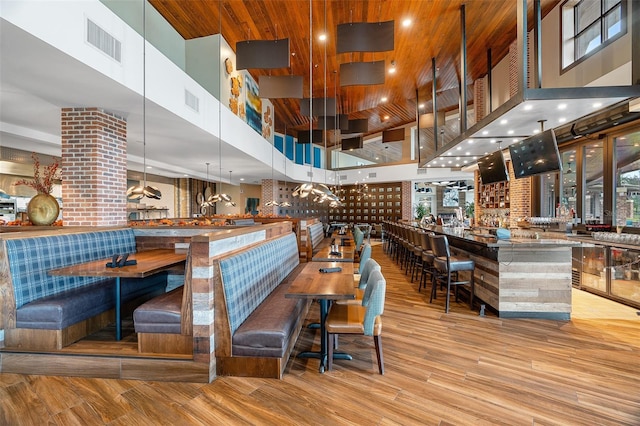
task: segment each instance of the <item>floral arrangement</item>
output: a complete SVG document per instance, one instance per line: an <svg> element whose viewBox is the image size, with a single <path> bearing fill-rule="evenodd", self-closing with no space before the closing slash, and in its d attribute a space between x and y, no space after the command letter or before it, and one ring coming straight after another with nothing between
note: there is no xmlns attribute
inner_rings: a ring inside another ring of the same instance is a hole
<svg viewBox="0 0 640 426"><path fill-rule="evenodd" d="M56 157L51 164L45 166L41 177L40 168L40 159L34 151L31 156L34 162L34 176L33 180L22 179L16 182L15 185L24 185L29 186L36 190L38 193L51 194L56 173L60 167L59 161Z"/></svg>

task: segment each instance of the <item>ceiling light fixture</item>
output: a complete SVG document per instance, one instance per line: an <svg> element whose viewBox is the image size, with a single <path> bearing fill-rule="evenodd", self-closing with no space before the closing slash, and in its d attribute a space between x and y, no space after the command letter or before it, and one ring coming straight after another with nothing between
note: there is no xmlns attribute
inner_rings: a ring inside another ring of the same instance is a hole
<svg viewBox="0 0 640 426"><path fill-rule="evenodd" d="M147 185L147 177L146 172L147 168L146 163L146 0L143 4L143 63L142 67L143 77L143 124L143 184L129 187L126 194L128 199L133 200L139 200L145 197L156 199L161 199L162 195L159 189L155 187Z"/></svg>

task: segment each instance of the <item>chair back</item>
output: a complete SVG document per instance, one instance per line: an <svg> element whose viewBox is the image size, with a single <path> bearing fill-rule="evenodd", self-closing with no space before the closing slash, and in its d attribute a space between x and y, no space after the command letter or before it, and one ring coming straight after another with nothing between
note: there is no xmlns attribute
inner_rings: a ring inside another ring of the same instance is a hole
<svg viewBox="0 0 640 426"><path fill-rule="evenodd" d="M372 249L370 244L369 243L365 243L362 250L360 257L360 260L358 273L362 274L365 265L367 261L371 256L371 251Z"/></svg>
<svg viewBox="0 0 640 426"><path fill-rule="evenodd" d="M364 326L364 335L371 336L373 335L374 327L376 318L382 314L384 310L385 297L386 293L386 281L379 270L375 270L370 275L363 299L362 304L366 309L363 326Z"/></svg>
<svg viewBox="0 0 640 426"><path fill-rule="evenodd" d="M447 237L444 235L430 235L431 248L435 257L446 257L448 261L450 254L449 246Z"/></svg>
<svg viewBox="0 0 640 426"><path fill-rule="evenodd" d="M430 235L434 235L433 233L423 232L420 233L421 242L420 242L422 247L424 251L427 251L432 250L431 247L430 238L429 240Z"/></svg>
<svg viewBox="0 0 640 426"><path fill-rule="evenodd" d="M369 258L365 263L360 274L360 280L358 286L359 289L365 289L371 274L375 270L381 271L381 266L373 258Z"/></svg>
<svg viewBox="0 0 640 426"><path fill-rule="evenodd" d="M356 226L353 231L355 246L356 251L359 251L364 239L364 233Z"/></svg>

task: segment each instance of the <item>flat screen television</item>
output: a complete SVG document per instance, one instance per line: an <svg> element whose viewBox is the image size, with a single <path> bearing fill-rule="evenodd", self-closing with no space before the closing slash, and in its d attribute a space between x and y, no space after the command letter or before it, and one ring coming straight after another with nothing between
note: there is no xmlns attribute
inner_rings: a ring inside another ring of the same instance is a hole
<svg viewBox="0 0 640 426"><path fill-rule="evenodd" d="M481 179L484 185L508 180L508 173L503 155L501 150L498 150L478 160L478 166Z"/></svg>
<svg viewBox="0 0 640 426"><path fill-rule="evenodd" d="M514 174L516 178L521 178L533 175L561 170L561 161L557 145L555 134L552 128L513 144L509 146L512 166L514 170Z"/></svg>

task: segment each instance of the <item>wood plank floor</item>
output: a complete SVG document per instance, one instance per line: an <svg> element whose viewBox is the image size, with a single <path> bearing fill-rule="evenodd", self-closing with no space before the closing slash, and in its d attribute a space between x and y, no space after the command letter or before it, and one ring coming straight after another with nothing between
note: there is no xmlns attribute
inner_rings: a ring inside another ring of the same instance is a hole
<svg viewBox="0 0 640 426"><path fill-rule="evenodd" d="M572 321L500 319L494 316L480 317L463 303L452 303L452 312L445 316L442 296L431 306L425 292L419 293L394 263L375 245L372 256L381 263L388 286L383 324L383 347L386 371L384 376L378 375L372 338L342 336L339 347L355 356L353 361L336 361L333 371L320 375L317 370L318 361L311 359L291 359L283 380L240 378L220 378L209 384L172 383L0 374L0 425L165 425L246 424L298 425L302 424L457 425L640 425L640 318L634 310L580 291L574 291L574 311ZM304 329L294 353L320 344L316 331ZM318 311L314 305L308 320L315 320Z"/></svg>

